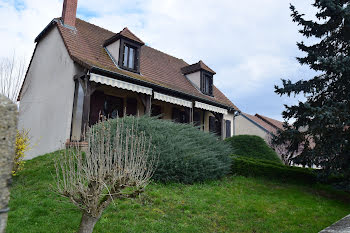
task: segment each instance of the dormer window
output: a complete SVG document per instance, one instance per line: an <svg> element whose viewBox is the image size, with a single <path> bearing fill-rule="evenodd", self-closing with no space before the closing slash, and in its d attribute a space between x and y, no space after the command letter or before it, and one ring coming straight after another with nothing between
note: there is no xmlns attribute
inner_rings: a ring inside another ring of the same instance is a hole
<svg viewBox="0 0 350 233"><path fill-rule="evenodd" d="M105 41L104 46L115 64L120 68L126 70L137 73L140 73L140 61L141 47L145 44L127 28L124 28L122 31L110 38Z"/></svg>
<svg viewBox="0 0 350 233"><path fill-rule="evenodd" d="M119 60L119 66L123 69L130 71L139 73L139 63L140 49L140 45L137 44L127 40L121 39L120 55Z"/></svg>
<svg viewBox="0 0 350 233"><path fill-rule="evenodd" d="M203 71L202 70L201 85L201 89L202 93L213 96L213 76L210 74Z"/></svg>
<svg viewBox="0 0 350 233"><path fill-rule="evenodd" d="M213 77L216 73L206 65L205 65L203 61L198 61L200 62L181 68L182 73L187 77L187 78L198 90L204 94L208 95L213 96Z"/></svg>
<svg viewBox="0 0 350 233"><path fill-rule="evenodd" d="M135 60L137 60L136 55L137 48L131 46L131 45L124 43L124 50L123 63L123 68L131 69L132 70L136 70Z"/></svg>

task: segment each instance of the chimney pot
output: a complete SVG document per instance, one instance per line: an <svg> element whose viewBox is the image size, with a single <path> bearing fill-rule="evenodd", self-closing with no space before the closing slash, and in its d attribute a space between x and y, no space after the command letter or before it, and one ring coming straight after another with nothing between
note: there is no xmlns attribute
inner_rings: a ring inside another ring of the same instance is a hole
<svg viewBox="0 0 350 233"><path fill-rule="evenodd" d="M75 28L76 19L77 5L78 0L64 0L63 6L62 15L63 24Z"/></svg>

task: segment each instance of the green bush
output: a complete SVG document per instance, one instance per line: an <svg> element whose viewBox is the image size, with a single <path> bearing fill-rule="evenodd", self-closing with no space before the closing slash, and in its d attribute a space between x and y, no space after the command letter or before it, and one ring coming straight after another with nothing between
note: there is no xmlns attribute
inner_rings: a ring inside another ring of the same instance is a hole
<svg viewBox="0 0 350 233"><path fill-rule="evenodd" d="M277 162L281 163L281 161L276 152L268 146L266 142L260 137L251 135L237 135L239 136L234 136L225 140L227 142L232 146L232 154L254 158L263 159Z"/></svg>
<svg viewBox="0 0 350 233"><path fill-rule="evenodd" d="M125 120L125 128L133 121L138 120L138 130L143 131L151 138L152 144L156 146L156 152L159 153L159 162L153 178L158 181L165 182L173 182L192 183L201 181L221 178L229 173L232 160L230 159L231 150L230 146L225 143L212 134L201 131L197 128L186 124L179 124L166 120L161 120L145 116L139 118L131 117L109 120L115 125L116 120Z"/></svg>
<svg viewBox="0 0 350 233"><path fill-rule="evenodd" d="M239 175L257 177L263 177L271 179L278 180L285 182L294 183L308 183L308 184L317 182L317 177L312 169L296 167L292 167L284 165L280 163L268 160L252 158L235 155L232 156L233 161L232 166L232 173Z"/></svg>

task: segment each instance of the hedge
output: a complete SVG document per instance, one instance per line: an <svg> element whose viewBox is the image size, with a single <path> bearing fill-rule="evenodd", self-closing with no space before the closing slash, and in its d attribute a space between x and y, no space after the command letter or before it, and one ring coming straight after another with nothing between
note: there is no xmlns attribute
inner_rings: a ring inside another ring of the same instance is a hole
<svg viewBox="0 0 350 233"><path fill-rule="evenodd" d="M228 144L229 143L232 148L232 154L234 154L242 156L268 160L277 162L282 163L276 152L268 146L266 142L261 137L252 135L237 135L239 136L234 136L225 140Z"/></svg>
<svg viewBox="0 0 350 233"><path fill-rule="evenodd" d="M292 183L305 183L309 184L317 182L317 177L313 170L307 168L293 167L287 166L277 162L273 162L268 160L252 158L235 155L232 155L233 162L232 165L231 170L233 174L241 175L245 176L262 177Z"/></svg>
<svg viewBox="0 0 350 233"><path fill-rule="evenodd" d="M180 124L167 120L162 120L150 117L144 116L137 118L130 116L124 118L108 120L115 125L118 120L123 120L126 128L135 120L137 123L139 131L144 131L146 135L150 137L153 145L155 145L157 154L159 154L159 161L158 166L153 177L155 181L168 182L193 183L208 180L218 179L229 174L232 160L230 159L231 150L230 146L213 134L201 131L192 125L186 124Z"/></svg>

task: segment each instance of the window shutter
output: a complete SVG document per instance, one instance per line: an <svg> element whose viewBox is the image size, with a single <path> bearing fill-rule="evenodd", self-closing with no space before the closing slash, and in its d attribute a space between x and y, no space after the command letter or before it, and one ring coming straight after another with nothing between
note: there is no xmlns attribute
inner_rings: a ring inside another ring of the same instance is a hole
<svg viewBox="0 0 350 233"><path fill-rule="evenodd" d="M210 81L209 84L210 82L209 87L209 94L212 95L213 95L213 77L210 77Z"/></svg>
<svg viewBox="0 0 350 233"><path fill-rule="evenodd" d="M226 120L226 138L232 137L231 136L231 121L230 120Z"/></svg>
<svg viewBox="0 0 350 233"><path fill-rule="evenodd" d="M140 51L139 53L139 48L135 48L135 55L134 60L135 64L134 67L135 65L135 69L138 73L140 70L139 71L140 62L139 57Z"/></svg>
<svg viewBox="0 0 350 233"><path fill-rule="evenodd" d="M200 89L202 93L203 91L203 76L204 76L202 71L201 70L200 77Z"/></svg>

